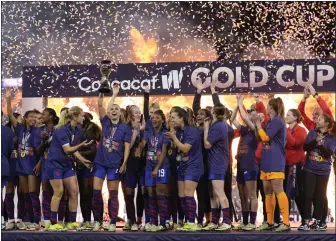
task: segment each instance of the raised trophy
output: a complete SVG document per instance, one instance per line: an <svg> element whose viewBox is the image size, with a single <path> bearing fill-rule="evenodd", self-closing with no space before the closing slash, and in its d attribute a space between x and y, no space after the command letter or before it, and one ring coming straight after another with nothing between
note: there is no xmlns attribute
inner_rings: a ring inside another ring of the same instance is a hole
<svg viewBox="0 0 336 241"><path fill-rule="evenodd" d="M104 94L106 93L110 93L111 91L110 84L109 86L108 79L110 74L112 70L112 64L110 60L104 60L101 62L100 71L102 75L101 84L99 89L98 90L99 92Z"/></svg>

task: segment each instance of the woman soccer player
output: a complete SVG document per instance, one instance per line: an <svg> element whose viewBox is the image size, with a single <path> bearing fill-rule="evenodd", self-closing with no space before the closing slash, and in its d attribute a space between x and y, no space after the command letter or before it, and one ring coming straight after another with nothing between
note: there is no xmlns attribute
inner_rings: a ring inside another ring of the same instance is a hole
<svg viewBox="0 0 336 241"><path fill-rule="evenodd" d="M284 105L281 98L274 98L269 100L267 108L267 114L270 118L265 129L262 128L260 116L256 113L253 113L252 119L253 119L258 131L259 136L263 142L263 148L260 163L260 168L261 172L260 177L263 181L263 185L266 197L267 222L259 227L258 230L268 230L273 228L274 220L274 213L275 203L271 201L273 200L274 191L278 200L284 223L274 230L277 232L290 231L288 200L286 194L283 189L283 181L285 177L284 170L285 172L285 152L286 130L286 126L284 120Z"/></svg>
<svg viewBox="0 0 336 241"><path fill-rule="evenodd" d="M146 154L146 163L145 182L145 186L148 190L150 202L151 226L145 231L154 232L164 231L168 230L169 225L168 202L168 195L169 193L168 186L170 175L169 159L166 157L167 149L167 145L170 141L163 134L167 131L163 128L163 124L165 121L165 117L162 110L158 110L153 113L152 120L153 130L145 131L144 137L136 152L136 156L140 157L143 149L147 143ZM157 209L159 209L160 221L160 225L158 225L158 216Z"/></svg>
<svg viewBox="0 0 336 241"><path fill-rule="evenodd" d="M78 183L75 171L73 167L73 158L77 158L81 162L88 168L91 168L91 162L80 155L78 151L81 148L92 144L86 141L81 142L83 138L80 127L83 123L84 117L84 111L79 107L75 106L66 111L66 116L70 121L55 131L54 131L46 162L45 163L43 176L50 182L53 191L53 195L50 206L51 210L50 220L51 224L48 229L48 231L64 231L64 226L57 223L57 215L59 204L64 192L64 187L68 191L69 197L69 216L67 226L67 230L76 230L80 226L76 222L76 218L78 202Z"/></svg>
<svg viewBox="0 0 336 241"><path fill-rule="evenodd" d="M170 138L177 147L178 151L176 159L179 163L178 168L178 192L182 207L186 217L187 223L185 223L182 229L176 229L183 231L196 231L201 229L195 224L196 206L196 202L194 198L194 193L197 187L200 176L202 176L204 172L201 142L201 137L199 132L196 128L188 126L188 116L186 111L181 108L176 108L171 115L171 119L175 126L181 130L181 134L178 138L175 132L171 131L164 133L169 138Z"/></svg>

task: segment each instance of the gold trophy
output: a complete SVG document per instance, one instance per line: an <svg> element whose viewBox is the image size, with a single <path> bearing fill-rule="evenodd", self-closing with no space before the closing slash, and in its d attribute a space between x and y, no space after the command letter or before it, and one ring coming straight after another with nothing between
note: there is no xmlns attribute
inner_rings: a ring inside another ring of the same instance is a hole
<svg viewBox="0 0 336 241"><path fill-rule="evenodd" d="M102 78L100 87L98 90L99 92L104 94L106 93L110 93L111 91L110 84L109 86L108 79L110 74L112 70L112 64L110 60L104 60L101 62L100 71L102 75Z"/></svg>

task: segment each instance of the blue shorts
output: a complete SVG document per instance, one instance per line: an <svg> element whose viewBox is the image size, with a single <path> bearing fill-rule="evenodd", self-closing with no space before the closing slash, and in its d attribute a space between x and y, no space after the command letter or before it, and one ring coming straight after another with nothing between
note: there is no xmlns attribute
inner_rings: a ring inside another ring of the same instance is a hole
<svg viewBox="0 0 336 241"><path fill-rule="evenodd" d="M247 181L256 181L258 178L258 170L246 171L241 171L237 170L237 177L236 179L239 184L243 184Z"/></svg>
<svg viewBox="0 0 336 241"><path fill-rule="evenodd" d="M208 176L208 180L223 180L224 182L225 178L225 175L217 174L209 174Z"/></svg>
<svg viewBox="0 0 336 241"><path fill-rule="evenodd" d="M49 170L44 172L43 175L44 180L64 179L74 176L76 176L76 174L74 170L72 169L64 169L66 170L60 169L56 169L52 170Z"/></svg>
<svg viewBox="0 0 336 241"><path fill-rule="evenodd" d="M148 170L146 170L145 177L145 186L150 187L156 186L158 184L167 184L169 183L170 173L170 168L163 168L158 170L157 175L154 179L152 176L152 171Z"/></svg>
<svg viewBox="0 0 336 241"><path fill-rule="evenodd" d="M93 174L94 177L97 177L103 180L105 180L105 176L107 180L108 181L120 180L121 175L118 168L111 168L105 167L96 163L95 164Z"/></svg>
<svg viewBox="0 0 336 241"><path fill-rule="evenodd" d="M200 176L184 175L178 175L178 181L193 181L198 183L200 179Z"/></svg>
<svg viewBox="0 0 336 241"><path fill-rule="evenodd" d="M17 182L17 175L16 168L17 158L13 158L9 160L9 176L7 180L7 181L15 183Z"/></svg>
<svg viewBox="0 0 336 241"><path fill-rule="evenodd" d="M140 187L144 187L145 185L145 175L141 175L140 178L140 183L139 181Z"/></svg>
<svg viewBox="0 0 336 241"><path fill-rule="evenodd" d="M8 177L6 176L1 176L1 188L3 189L6 185Z"/></svg>

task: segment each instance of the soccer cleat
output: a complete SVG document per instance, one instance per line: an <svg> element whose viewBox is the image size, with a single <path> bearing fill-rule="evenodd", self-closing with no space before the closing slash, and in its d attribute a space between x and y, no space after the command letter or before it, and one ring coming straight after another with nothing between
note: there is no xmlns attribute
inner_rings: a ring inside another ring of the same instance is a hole
<svg viewBox="0 0 336 241"><path fill-rule="evenodd" d="M6 230L8 231L16 229L15 228L15 222L9 222L11 223L7 223L7 225Z"/></svg>
<svg viewBox="0 0 336 241"><path fill-rule="evenodd" d="M309 231L310 229L309 225L305 223L303 224L302 224L298 227L298 231Z"/></svg>
<svg viewBox="0 0 336 241"><path fill-rule="evenodd" d="M139 225L135 223L134 223L131 227L130 231L133 232L138 232L139 230Z"/></svg>
<svg viewBox="0 0 336 241"><path fill-rule="evenodd" d="M95 232L96 232L100 231L101 227L101 223L97 221L95 221L93 227L92 231Z"/></svg>
<svg viewBox="0 0 336 241"><path fill-rule="evenodd" d="M26 230L26 226L21 220L16 223L16 228L20 230Z"/></svg>
<svg viewBox="0 0 336 241"><path fill-rule="evenodd" d="M256 225L254 224L249 223L243 227L242 230L245 231L254 231L256 229Z"/></svg>
<svg viewBox="0 0 336 241"><path fill-rule="evenodd" d="M217 227L218 229L218 225L211 222L212 223L210 223L206 226L202 228L202 231L211 231L216 229Z"/></svg>
<svg viewBox="0 0 336 241"><path fill-rule="evenodd" d="M83 223L81 227L77 228L77 231L91 231L93 229L90 225L90 222L87 221Z"/></svg>
<svg viewBox="0 0 336 241"><path fill-rule="evenodd" d="M266 222L264 223L255 230L260 231L268 231L273 229L273 225L271 225Z"/></svg>
<svg viewBox="0 0 336 241"><path fill-rule="evenodd" d="M182 231L187 232L194 232L201 231L201 228L198 227L197 224L193 223L186 223L184 226Z"/></svg>
<svg viewBox="0 0 336 241"><path fill-rule="evenodd" d="M323 222L319 222L318 220L317 225L315 231L326 231L327 230L327 226L326 223Z"/></svg>
<svg viewBox="0 0 336 241"><path fill-rule="evenodd" d="M216 231L230 231L231 229L231 225L230 224L222 223L222 225L218 226L219 227L214 230Z"/></svg>
<svg viewBox="0 0 336 241"><path fill-rule="evenodd" d="M237 226L232 227L232 230L237 231L238 231L242 230L245 226L246 225L242 222Z"/></svg>
<svg viewBox="0 0 336 241"><path fill-rule="evenodd" d="M116 225L115 224L111 224L108 226L108 230L106 231L111 232L115 232L116 230Z"/></svg>
<svg viewBox="0 0 336 241"><path fill-rule="evenodd" d="M130 231L131 229L131 227L128 221L124 226L123 229L125 231Z"/></svg>
<svg viewBox="0 0 336 241"><path fill-rule="evenodd" d="M68 224L67 222L66 228L69 230L76 230L80 227L79 223L75 222L69 222Z"/></svg>
<svg viewBox="0 0 336 241"><path fill-rule="evenodd" d="M168 230L166 226L159 225L157 226L152 226L152 227L150 231L151 232L159 232L168 231Z"/></svg>
<svg viewBox="0 0 336 241"><path fill-rule="evenodd" d="M50 225L47 231L52 232L65 232L68 230L64 228L63 225L62 225L58 223L57 223L53 225Z"/></svg>
<svg viewBox="0 0 336 241"><path fill-rule="evenodd" d="M291 230L291 227L288 225L282 223L279 227L275 229L275 232L287 232Z"/></svg>

